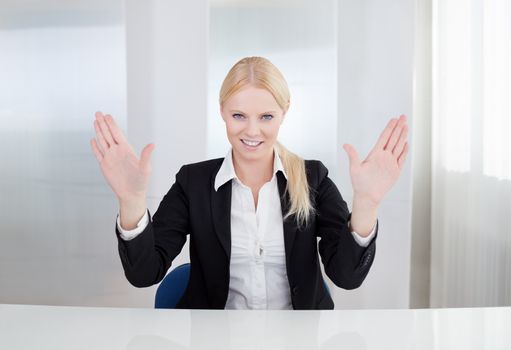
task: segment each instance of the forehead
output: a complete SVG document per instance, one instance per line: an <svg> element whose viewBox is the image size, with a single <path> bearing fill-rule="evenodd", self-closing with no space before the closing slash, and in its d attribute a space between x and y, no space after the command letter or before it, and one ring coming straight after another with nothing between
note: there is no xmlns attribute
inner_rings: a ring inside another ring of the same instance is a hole
<svg viewBox="0 0 511 350"><path fill-rule="evenodd" d="M231 96L229 98L225 103L225 107L228 109L235 109L248 112L255 111L280 110L280 107L271 93L265 89L247 85Z"/></svg>

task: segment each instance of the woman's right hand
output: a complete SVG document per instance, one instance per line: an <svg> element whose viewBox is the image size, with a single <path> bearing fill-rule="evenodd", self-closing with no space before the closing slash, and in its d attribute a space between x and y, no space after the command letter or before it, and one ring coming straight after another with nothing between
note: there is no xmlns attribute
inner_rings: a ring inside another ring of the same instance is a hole
<svg viewBox="0 0 511 350"><path fill-rule="evenodd" d="M143 198L145 200L148 185L151 171L150 158L152 152L154 148L154 144L149 144L142 150L140 159L138 159L133 149L116 123L111 115L104 115L100 112L96 112L94 126L96 133L96 139L91 139L91 147L97 159L104 177L118 198L120 202L136 201Z"/></svg>

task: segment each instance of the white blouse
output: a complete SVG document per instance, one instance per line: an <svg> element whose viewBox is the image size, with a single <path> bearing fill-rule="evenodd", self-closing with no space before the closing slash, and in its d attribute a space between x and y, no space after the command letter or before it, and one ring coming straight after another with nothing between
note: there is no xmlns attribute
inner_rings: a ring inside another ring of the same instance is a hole
<svg viewBox="0 0 511 350"><path fill-rule="evenodd" d="M254 200L251 189L240 181L235 172L232 159L232 148L226 156L215 179L215 190L232 179L231 218L231 250L229 291L225 309L292 309L290 289L287 277L284 242L283 221L281 206L276 174L279 170L286 176L279 157L275 151L272 179L261 187L259 191L257 208L255 208Z"/></svg>

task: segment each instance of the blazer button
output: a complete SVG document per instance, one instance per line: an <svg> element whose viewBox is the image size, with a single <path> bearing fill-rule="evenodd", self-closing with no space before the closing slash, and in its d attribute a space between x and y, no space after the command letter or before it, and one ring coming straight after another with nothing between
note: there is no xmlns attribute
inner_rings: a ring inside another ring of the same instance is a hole
<svg viewBox="0 0 511 350"><path fill-rule="evenodd" d="M298 287L296 286L295 285L292 289L292 295L297 295L298 293Z"/></svg>

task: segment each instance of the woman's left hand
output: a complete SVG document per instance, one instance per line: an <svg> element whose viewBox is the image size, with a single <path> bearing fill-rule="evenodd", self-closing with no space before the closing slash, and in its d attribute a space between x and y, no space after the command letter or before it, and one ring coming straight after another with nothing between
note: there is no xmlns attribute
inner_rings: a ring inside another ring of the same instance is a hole
<svg viewBox="0 0 511 350"><path fill-rule="evenodd" d="M391 119L383 131L376 144L365 160L360 161L358 154L354 147L348 144L343 146L348 155L350 163L350 173L353 190L354 198L362 199L366 203L370 203L376 207L378 207L386 193L389 192L399 177L402 169L409 149L407 140L408 132L408 128L406 116L401 115L399 119Z"/></svg>

